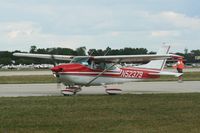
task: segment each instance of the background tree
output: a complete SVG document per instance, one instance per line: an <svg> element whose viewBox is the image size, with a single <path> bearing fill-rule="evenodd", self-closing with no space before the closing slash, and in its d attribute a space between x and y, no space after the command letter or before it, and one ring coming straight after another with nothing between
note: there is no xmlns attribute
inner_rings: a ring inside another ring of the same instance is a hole
<svg viewBox="0 0 200 133"><path fill-rule="evenodd" d="M85 56L86 54L86 47L84 46L82 47L80 47L76 49L76 51L78 56Z"/></svg>
<svg viewBox="0 0 200 133"><path fill-rule="evenodd" d="M2 51L4 52L0 52L0 64L9 65L7 64L12 64L12 52L6 51Z"/></svg>
<svg viewBox="0 0 200 133"><path fill-rule="evenodd" d="M37 47L34 45L33 44L30 48L30 52L29 50L30 53L35 53L37 51Z"/></svg>
<svg viewBox="0 0 200 133"><path fill-rule="evenodd" d="M109 47L105 48L107 49L90 49L88 50L88 54L94 56L102 56L106 54L107 52L107 55L129 55L148 54L154 54L157 52L148 52L146 48L135 48L127 47L119 49L112 49ZM16 51L12 52L6 51L0 51L0 64L1 64L5 65L12 64L14 59L16 65L17 64L51 64L52 62L51 60L41 59L32 58L20 57L16 57L12 55L15 52L22 52L20 51ZM68 48L62 48L58 47L54 48L38 48L34 45L30 47L30 53L46 54L50 54L69 55L74 55L85 56L86 54L86 46L80 47L75 50ZM187 63L199 63L200 61L200 60L195 59L195 57L200 56L200 49L189 51L186 49L182 52L184 53L175 53L178 55L184 56L185 59ZM66 61L62 61L63 64Z"/></svg>

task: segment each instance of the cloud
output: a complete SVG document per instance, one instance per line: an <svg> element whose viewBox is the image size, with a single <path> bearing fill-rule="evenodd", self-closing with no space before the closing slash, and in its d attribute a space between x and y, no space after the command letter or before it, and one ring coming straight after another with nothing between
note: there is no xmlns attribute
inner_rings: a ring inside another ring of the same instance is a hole
<svg viewBox="0 0 200 133"><path fill-rule="evenodd" d="M184 14L177 13L173 12L164 12L160 14L165 19L173 24L178 27L186 28L194 30L200 30L200 18L196 17L191 17L187 16Z"/></svg>
<svg viewBox="0 0 200 133"><path fill-rule="evenodd" d="M166 11L158 13L154 14L152 14L146 13L148 14L147 16L155 21L160 22L158 23L163 23L163 25L168 25L166 24L173 26L175 28L179 28L191 30L200 30L200 18L198 17L192 17L188 16L185 14L183 14L171 11Z"/></svg>
<svg viewBox="0 0 200 133"><path fill-rule="evenodd" d="M35 34L39 33L41 31L41 27L40 27L36 24L32 22L28 22L23 21L19 22L4 22L0 23L0 24L2 27L0 29L1 34L2 34L7 37L12 40L13 39L18 39L23 38L30 37Z"/></svg>
<svg viewBox="0 0 200 133"><path fill-rule="evenodd" d="M20 48L21 47L24 49L28 50L29 49L31 45L40 45L37 47L62 47L75 48L79 47L80 44L85 45L85 43L91 42L90 36L83 35L85 36L77 35L64 35L49 33L44 32L41 26L41 25L38 24L33 22L27 21L21 21L19 22L0 22L1 27L0 28L1 44L6 44L1 46L1 49L5 49L5 50L9 49L13 49L15 50Z"/></svg>
<svg viewBox="0 0 200 133"><path fill-rule="evenodd" d="M113 31L112 33L111 31L111 36L115 37L120 36L120 32Z"/></svg>
<svg viewBox="0 0 200 133"><path fill-rule="evenodd" d="M163 2L158 0L138 1L127 0L121 1L112 0L108 1L104 0L100 1L85 0L75 1L70 0L64 1L59 0L55 1L47 0L41 1L29 0L31 1L20 0L16 2L8 0L0 2L0 16L4 16L0 18L0 28L1 44L7 44L0 48L9 49L14 49L19 48L24 49L33 44L39 47L54 47L58 46L74 48L84 45L88 48L100 48L109 46L115 48L128 46L135 47L146 47L152 49L152 50L164 41L177 42L174 44L182 44L186 45L190 43L194 47L198 46L200 41L199 39L200 33L200 18L193 15L188 11L187 7L181 6L184 5L186 0L171 1L173 0ZM197 12L196 15L200 15Z"/></svg>
<svg viewBox="0 0 200 133"><path fill-rule="evenodd" d="M177 31L152 31L151 34L151 36L156 37L175 37L180 35L181 34Z"/></svg>

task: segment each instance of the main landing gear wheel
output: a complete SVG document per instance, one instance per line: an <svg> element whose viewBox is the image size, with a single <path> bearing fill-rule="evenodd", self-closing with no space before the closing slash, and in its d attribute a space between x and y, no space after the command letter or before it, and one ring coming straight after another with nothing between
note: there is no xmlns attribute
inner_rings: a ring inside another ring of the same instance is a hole
<svg viewBox="0 0 200 133"><path fill-rule="evenodd" d="M106 92L107 94L112 95L117 95L122 94L122 90L120 89L114 88L110 88L108 89L107 87Z"/></svg>
<svg viewBox="0 0 200 133"><path fill-rule="evenodd" d="M102 84L104 87L105 88L105 92L109 95L117 95L122 94L122 90L114 87L108 87L107 85L103 84Z"/></svg>
<svg viewBox="0 0 200 133"><path fill-rule="evenodd" d="M69 96L76 95L77 92L81 91L81 88L79 87L66 87L66 89L61 90L61 93L65 96Z"/></svg>

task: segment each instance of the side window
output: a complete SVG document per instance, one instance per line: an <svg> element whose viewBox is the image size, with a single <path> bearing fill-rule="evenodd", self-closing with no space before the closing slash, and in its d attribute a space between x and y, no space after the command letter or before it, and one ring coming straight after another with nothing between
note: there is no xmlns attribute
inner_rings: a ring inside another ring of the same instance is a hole
<svg viewBox="0 0 200 133"><path fill-rule="evenodd" d="M106 63L106 69L110 68L108 69L111 70L115 70L116 69L115 64L113 67L113 63Z"/></svg>
<svg viewBox="0 0 200 133"><path fill-rule="evenodd" d="M94 62L94 67L92 68L97 69L103 70L106 69L111 70L115 70L116 68L116 67L111 65L114 65L112 63L98 62Z"/></svg>
<svg viewBox="0 0 200 133"><path fill-rule="evenodd" d="M93 67L95 69L101 69L99 70L104 69L102 65L102 63L98 62L94 62Z"/></svg>
<svg viewBox="0 0 200 133"><path fill-rule="evenodd" d="M99 63L95 62L94 63L94 69L100 69L100 67Z"/></svg>

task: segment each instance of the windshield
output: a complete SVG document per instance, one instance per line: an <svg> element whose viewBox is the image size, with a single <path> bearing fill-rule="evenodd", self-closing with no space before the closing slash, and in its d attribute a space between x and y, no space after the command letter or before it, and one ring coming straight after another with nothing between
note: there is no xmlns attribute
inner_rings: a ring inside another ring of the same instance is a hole
<svg viewBox="0 0 200 133"><path fill-rule="evenodd" d="M87 66L91 65L91 60L90 62L89 57L76 57L72 59L71 63L79 63L84 65Z"/></svg>

